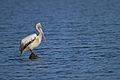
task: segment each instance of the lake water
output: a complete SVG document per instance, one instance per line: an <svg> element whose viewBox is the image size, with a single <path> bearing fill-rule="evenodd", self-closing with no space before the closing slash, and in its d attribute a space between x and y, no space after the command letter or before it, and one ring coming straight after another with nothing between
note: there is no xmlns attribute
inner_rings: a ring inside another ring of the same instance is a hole
<svg viewBox="0 0 120 80"><path fill-rule="evenodd" d="M0 0L0 80L120 80L120 0ZM32 61L28 59L30 52L25 53L21 58L19 55L19 44L21 39L28 35L36 32L34 27L36 22L41 22L43 26L45 35L47 40L46 43L42 42L38 48L34 50L40 58L36 60Z"/></svg>

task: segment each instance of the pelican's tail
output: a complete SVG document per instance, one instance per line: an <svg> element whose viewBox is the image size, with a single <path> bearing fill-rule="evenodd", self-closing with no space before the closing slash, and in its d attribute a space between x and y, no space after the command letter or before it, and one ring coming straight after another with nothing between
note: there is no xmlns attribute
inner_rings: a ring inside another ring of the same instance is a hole
<svg viewBox="0 0 120 80"><path fill-rule="evenodd" d="M20 56L22 56L23 52L23 48L21 44L21 41L20 44L20 48L19 46Z"/></svg>

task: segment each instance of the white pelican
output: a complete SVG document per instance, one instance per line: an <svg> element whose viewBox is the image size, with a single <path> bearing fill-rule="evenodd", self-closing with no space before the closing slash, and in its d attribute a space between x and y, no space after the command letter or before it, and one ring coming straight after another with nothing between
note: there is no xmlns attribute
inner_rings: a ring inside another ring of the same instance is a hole
<svg viewBox="0 0 120 80"><path fill-rule="evenodd" d="M24 52L29 51L33 54L33 50L32 52L33 49L38 47L41 42L42 38L43 37L46 42L46 39L43 32L42 27L43 26L39 23L37 23L35 27L37 31L39 34L38 35L36 34L32 34L24 38L20 41L20 48L21 56ZM30 58L30 57L29 56L29 58Z"/></svg>

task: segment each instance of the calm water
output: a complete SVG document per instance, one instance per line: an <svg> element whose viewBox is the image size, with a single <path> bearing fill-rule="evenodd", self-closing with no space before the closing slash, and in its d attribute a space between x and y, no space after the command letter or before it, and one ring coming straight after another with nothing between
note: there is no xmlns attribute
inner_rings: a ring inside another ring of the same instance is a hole
<svg viewBox="0 0 120 80"><path fill-rule="evenodd" d="M0 80L120 80L120 0L27 0L0 0ZM36 32L34 27L36 22L41 22L44 27L44 31L47 39L47 43L42 43L35 51L38 56L40 56L40 59L33 61L28 59L30 53L26 53L21 57L19 57L19 43L21 39L28 35Z"/></svg>

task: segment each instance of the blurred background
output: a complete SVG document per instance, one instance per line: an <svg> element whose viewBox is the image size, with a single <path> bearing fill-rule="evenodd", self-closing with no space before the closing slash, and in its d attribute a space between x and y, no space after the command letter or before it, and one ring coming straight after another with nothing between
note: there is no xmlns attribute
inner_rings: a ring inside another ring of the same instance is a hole
<svg viewBox="0 0 120 80"><path fill-rule="evenodd" d="M0 0L0 80L120 80L120 0ZM34 50L40 58L34 61L29 60L28 58L30 54L29 52L25 53L22 57L19 57L19 44L21 39L30 34L36 33L35 26L36 22L41 22L43 26L45 35L47 40L45 44L44 41L38 48Z"/></svg>

